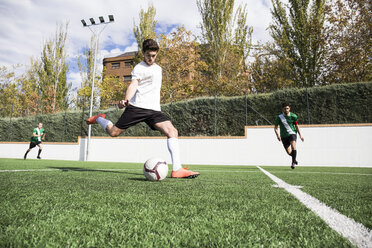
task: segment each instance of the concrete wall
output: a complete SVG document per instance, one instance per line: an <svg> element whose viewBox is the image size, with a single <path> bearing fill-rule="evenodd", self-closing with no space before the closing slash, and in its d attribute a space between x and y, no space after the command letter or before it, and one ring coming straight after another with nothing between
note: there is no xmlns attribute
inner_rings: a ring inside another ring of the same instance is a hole
<svg viewBox="0 0 372 248"><path fill-rule="evenodd" d="M246 135L241 137L180 137L181 163L186 164L239 165L290 165L291 159L285 152L281 143L277 140L273 130L273 126L247 126ZM351 124L349 125L302 125L301 130L306 142L297 141L297 145L299 165L308 166L339 166L372 167L372 124ZM116 138L100 137L92 137L90 142L88 160L93 161L134 162L142 163L151 157L161 157L171 163L170 157L167 147L167 139L160 137L120 137ZM77 160L84 160L87 138L80 138L78 143L43 143L44 147L42 154L42 159ZM1 142L0 147L0 157L7 158L22 158L28 147L28 143L11 143ZM35 158L37 154L37 147L29 153L28 158Z"/></svg>

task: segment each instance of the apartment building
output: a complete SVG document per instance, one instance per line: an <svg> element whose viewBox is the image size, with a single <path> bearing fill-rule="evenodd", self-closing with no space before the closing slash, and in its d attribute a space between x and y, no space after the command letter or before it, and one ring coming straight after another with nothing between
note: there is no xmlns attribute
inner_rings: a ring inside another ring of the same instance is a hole
<svg viewBox="0 0 372 248"><path fill-rule="evenodd" d="M110 56L103 59L103 65L106 71L105 77L106 76L112 76L117 77L125 82L130 82L131 80L131 73L135 55L136 55L136 52L129 52L114 56Z"/></svg>

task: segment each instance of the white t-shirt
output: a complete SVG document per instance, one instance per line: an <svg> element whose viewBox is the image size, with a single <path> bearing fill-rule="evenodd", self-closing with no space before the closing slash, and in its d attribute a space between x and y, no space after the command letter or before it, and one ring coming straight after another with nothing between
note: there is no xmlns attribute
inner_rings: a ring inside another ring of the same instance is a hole
<svg viewBox="0 0 372 248"><path fill-rule="evenodd" d="M130 101L130 104L137 107L159 111L161 111L160 102L160 94L162 79L162 70L160 66L156 64L150 65L152 66L147 65L143 60L133 68L132 75L132 79L136 79L139 80L138 86L135 94Z"/></svg>

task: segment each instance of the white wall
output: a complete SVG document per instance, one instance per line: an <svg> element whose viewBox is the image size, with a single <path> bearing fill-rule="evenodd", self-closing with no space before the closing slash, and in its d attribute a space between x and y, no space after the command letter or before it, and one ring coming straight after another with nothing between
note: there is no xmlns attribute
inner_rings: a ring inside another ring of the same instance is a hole
<svg viewBox="0 0 372 248"><path fill-rule="evenodd" d="M281 142L277 140L272 126L254 127L246 127L246 135L242 137L180 137L181 163L186 164L241 165L290 165L291 159L285 152ZM372 167L372 124L354 125L318 125L302 126L302 133L306 141L302 143L298 137L297 145L299 165L310 166L341 166ZM168 151L166 138L158 137L121 137L117 138L97 137L91 137L89 149L89 161L137 162L142 163L150 157L161 157L172 163ZM44 148L42 154L42 159L83 160L85 151L86 138L80 138L78 143L44 143ZM22 158L28 147L28 143L0 143L0 157L7 158ZM37 154L37 147L29 153L28 158L35 158Z"/></svg>

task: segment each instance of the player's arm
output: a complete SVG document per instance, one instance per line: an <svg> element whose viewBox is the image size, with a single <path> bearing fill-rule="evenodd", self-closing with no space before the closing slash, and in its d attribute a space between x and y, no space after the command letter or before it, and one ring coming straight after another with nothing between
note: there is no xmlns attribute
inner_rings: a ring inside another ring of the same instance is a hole
<svg viewBox="0 0 372 248"><path fill-rule="evenodd" d="M278 140L281 141L281 138L279 132L279 128L278 130L279 126L280 125L275 125L274 130Z"/></svg>
<svg viewBox="0 0 372 248"><path fill-rule="evenodd" d="M304 141L304 139L302 135L297 121L296 121L295 125L297 132L298 133L301 140Z"/></svg>
<svg viewBox="0 0 372 248"><path fill-rule="evenodd" d="M137 79L132 79L132 80L126 91L125 98L125 99L120 101L118 105L118 106L120 109L125 107L129 105L129 102L132 98L136 92L138 86L139 80Z"/></svg>
<svg viewBox="0 0 372 248"><path fill-rule="evenodd" d="M42 140L45 140L45 131L42 135Z"/></svg>
<svg viewBox="0 0 372 248"><path fill-rule="evenodd" d="M38 135L36 131L37 130L33 131L33 137L39 137L41 135Z"/></svg>
<svg viewBox="0 0 372 248"><path fill-rule="evenodd" d="M275 120L274 126L274 130L278 140L281 141L281 138L279 132L279 128L278 130L280 122L280 118L277 116Z"/></svg>

